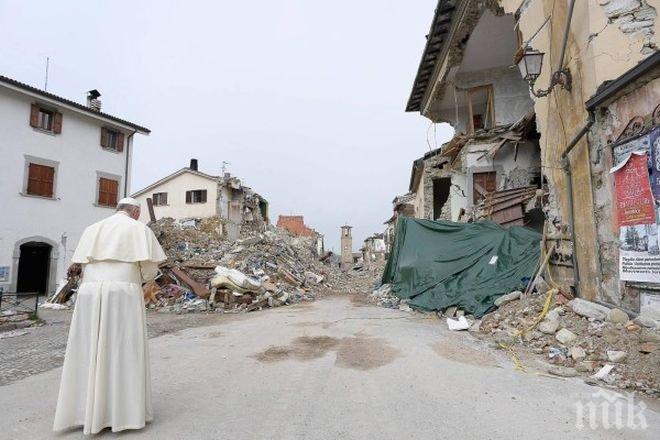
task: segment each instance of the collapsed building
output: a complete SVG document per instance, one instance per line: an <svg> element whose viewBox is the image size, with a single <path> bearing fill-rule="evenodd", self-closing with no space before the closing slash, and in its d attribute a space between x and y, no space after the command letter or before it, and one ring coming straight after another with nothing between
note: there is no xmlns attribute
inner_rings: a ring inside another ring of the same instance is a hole
<svg viewBox="0 0 660 440"><path fill-rule="evenodd" d="M302 215L279 215L277 223L277 227L286 231L293 235L301 237L313 237L315 244L315 248L317 256L323 256L325 253L324 236L315 230L307 226Z"/></svg>
<svg viewBox="0 0 660 440"><path fill-rule="evenodd" d="M165 217L183 221L198 222L202 219L217 216L221 221L222 233L231 240L238 239L242 225L264 230L264 225L269 223L268 203L266 199L242 183L240 179L225 172L221 177L199 171L197 159L190 159L190 165L175 172L134 193L132 196L148 209L142 209L140 220L146 223Z"/></svg>
<svg viewBox="0 0 660 440"><path fill-rule="evenodd" d="M415 217L415 207L412 202L415 198L415 194L411 193L407 193L407 194L395 197L392 202L393 208L393 216L383 223L387 226L386 227L384 234L385 245L387 253L390 253L393 244L397 219L400 217Z"/></svg>
<svg viewBox="0 0 660 440"><path fill-rule="evenodd" d="M529 225L544 233L542 255L549 254L549 272L564 292L633 311L660 306L660 256L658 238L660 191L656 191L655 146L658 133L660 90L658 80L660 57L656 44L657 10L646 0L631 2L520 0L439 0L406 110L418 113L436 123L448 123L456 130L453 139L413 162L409 189L416 218L467 222L487 218L503 225Z"/></svg>
<svg viewBox="0 0 660 440"><path fill-rule="evenodd" d="M533 103L528 91L528 86L517 70L511 69L512 55L516 50L517 40L514 17L500 14L496 9L471 5L473 10L470 19L456 17L452 2L440 2L406 109L411 112L418 111L435 123L448 122L455 130L454 137L439 148L431 151L413 162L408 192L415 194L414 205L417 219L465 221L479 217L478 209L502 191L537 188L541 187L541 166L539 136L535 129ZM525 212L519 208L526 199L515 204L507 203L507 213L499 223L520 225L525 222ZM450 27L456 27L455 32L459 34L449 41L447 34Z"/></svg>
<svg viewBox="0 0 660 440"><path fill-rule="evenodd" d="M363 246L360 250L362 254L362 262L369 267L379 267L384 264L386 257L386 250L385 237L383 233L375 233L365 239Z"/></svg>

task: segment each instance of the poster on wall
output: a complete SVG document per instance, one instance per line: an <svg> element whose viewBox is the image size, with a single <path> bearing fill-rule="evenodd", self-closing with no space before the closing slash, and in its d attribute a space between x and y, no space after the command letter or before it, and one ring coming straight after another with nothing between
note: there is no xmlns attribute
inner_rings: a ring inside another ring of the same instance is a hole
<svg viewBox="0 0 660 440"><path fill-rule="evenodd" d="M647 159L648 161L648 167L651 168L651 162L653 155L650 144L650 140L648 135L644 135L619 145L613 148L613 158L614 168L618 167L629 158L630 154L637 151L639 153L644 152L648 153Z"/></svg>
<svg viewBox="0 0 660 440"><path fill-rule="evenodd" d="M632 152L618 165L611 170L615 175L616 201L616 209L619 227L625 226L642 225L656 222L655 204L650 185L646 152Z"/></svg>
<svg viewBox="0 0 660 440"><path fill-rule="evenodd" d="M614 175L616 190L616 210L619 229L620 248L619 259L620 279L624 281L660 282L660 250L655 202L652 192L649 176L648 151L634 151L627 154L611 171Z"/></svg>

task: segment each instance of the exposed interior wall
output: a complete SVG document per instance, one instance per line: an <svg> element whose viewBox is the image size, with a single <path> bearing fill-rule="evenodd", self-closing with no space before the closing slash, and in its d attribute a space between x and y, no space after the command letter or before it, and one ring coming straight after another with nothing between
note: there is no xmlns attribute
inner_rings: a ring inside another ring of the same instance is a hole
<svg viewBox="0 0 660 440"><path fill-rule="evenodd" d="M494 68L458 73L452 84L448 85L442 105L437 111L437 115L440 120L450 123L458 133L468 133L469 127L468 90L471 88L486 85L493 85L495 125L505 125L514 123L527 113L534 103L529 96L527 83L523 81L518 70L506 65ZM512 60L509 56L509 65Z"/></svg>
<svg viewBox="0 0 660 440"><path fill-rule="evenodd" d="M548 97L534 99L537 118L537 129L541 135L542 164L544 173L547 177L550 191L551 208L549 212L549 237L564 236L570 232L569 226L567 182L559 159L567 145L587 121L588 116L584 104L604 81L615 79L642 60L647 54L648 33L623 32L619 26L609 22L602 5L607 2L600 0L578 0L575 5L566 51L565 64L571 71L573 79L572 89L569 93L557 86ZM580 295L591 300L599 296L599 278L596 234L590 170L586 139L582 139L576 146L570 156L573 184L575 230L576 238L575 248L580 274ZM543 70L537 81L537 87L546 88L550 81L550 75L557 65L563 39L563 29L567 19L569 1L543 0L530 1L510 0L500 0L506 13L519 13L519 27L525 41L536 35L530 42L531 47L545 53ZM572 285L573 280L568 279L569 271L558 269L555 281ZM658 31L658 20L654 20L654 33ZM645 18L639 17L632 20L648 20L648 14ZM548 23L542 26L547 17L551 17Z"/></svg>
<svg viewBox="0 0 660 440"><path fill-rule="evenodd" d="M435 155L425 160L420 187L423 187L422 197L422 206L423 214L420 218L430 219L449 220L451 217L451 202L449 201L443 205L442 212L436 214L434 211L434 180L441 178L450 178L451 176L446 157Z"/></svg>

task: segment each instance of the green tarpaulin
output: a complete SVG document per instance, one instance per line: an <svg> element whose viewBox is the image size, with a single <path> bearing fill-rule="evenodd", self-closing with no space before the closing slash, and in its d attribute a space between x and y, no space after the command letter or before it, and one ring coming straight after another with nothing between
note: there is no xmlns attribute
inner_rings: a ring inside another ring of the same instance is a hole
<svg viewBox="0 0 660 440"><path fill-rule="evenodd" d="M383 275L383 283L392 283L392 292L402 299L409 299L412 307L427 310L442 310L455 305L479 318L493 308L495 298L525 286L523 279L532 277L539 260L541 235L530 229L523 227L504 228L494 222L461 223L399 218L393 247Z"/></svg>

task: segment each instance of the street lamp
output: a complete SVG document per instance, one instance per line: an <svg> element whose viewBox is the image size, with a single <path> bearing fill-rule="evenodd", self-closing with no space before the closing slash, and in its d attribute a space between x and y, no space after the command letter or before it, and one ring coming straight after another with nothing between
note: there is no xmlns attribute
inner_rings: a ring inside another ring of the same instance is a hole
<svg viewBox="0 0 660 440"><path fill-rule="evenodd" d="M543 97L548 95L557 83L564 89L569 91L571 90L572 78L569 68L562 68L552 73L550 85L548 89L534 91L534 85L542 69L544 53L530 48L526 47L517 62L522 78L529 83L530 90L535 97Z"/></svg>

